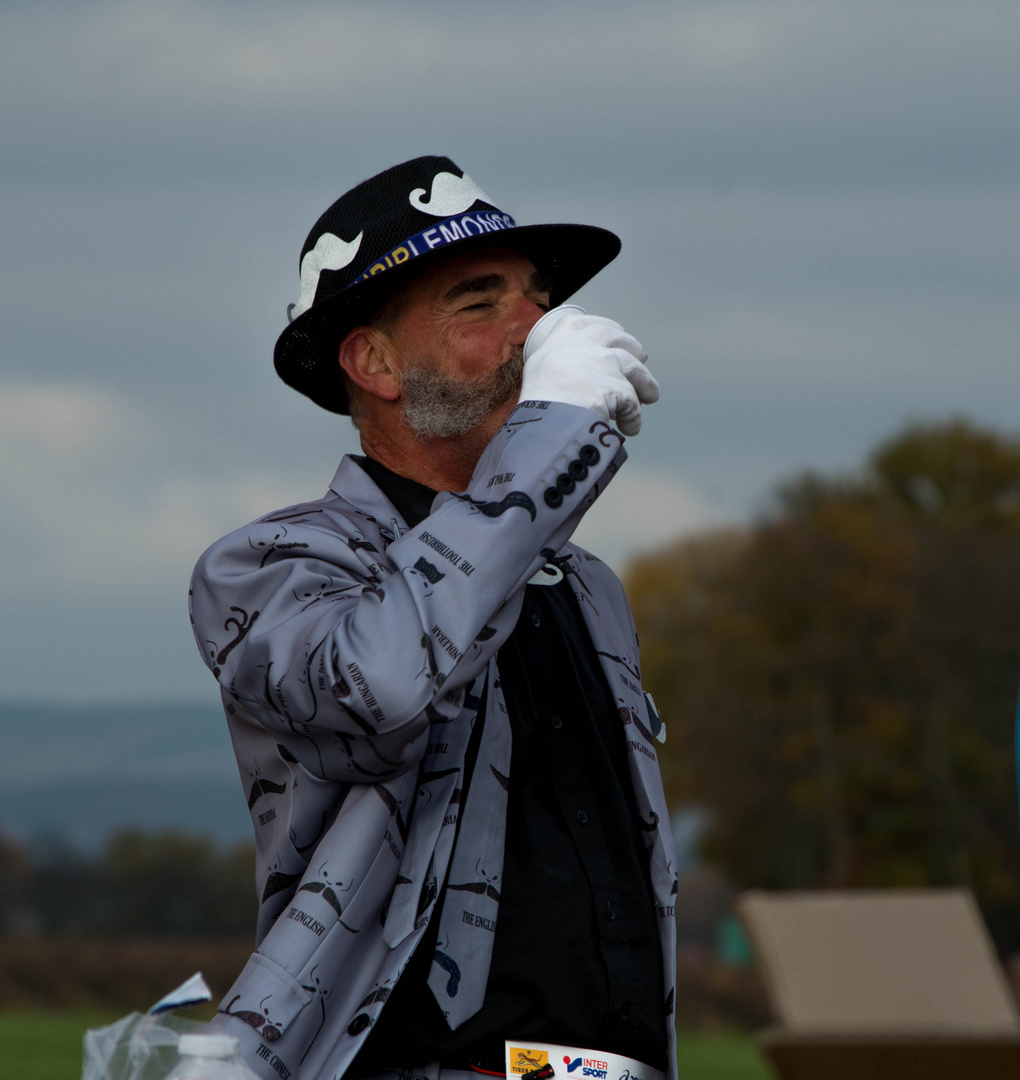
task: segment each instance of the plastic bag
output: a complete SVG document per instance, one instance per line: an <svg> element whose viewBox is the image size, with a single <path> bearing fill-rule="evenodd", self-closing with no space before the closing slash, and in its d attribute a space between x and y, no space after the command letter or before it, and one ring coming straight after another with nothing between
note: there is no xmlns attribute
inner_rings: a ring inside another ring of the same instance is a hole
<svg viewBox="0 0 1020 1080"><path fill-rule="evenodd" d="M83 1040L83 1067L82 1080L163 1080L178 1062L177 1044L180 1035L187 1033L203 1033L209 1030L208 1024L168 1015L174 1010L210 1001L213 995L199 972L151 1008L147 1014L132 1013L106 1027L86 1031Z"/></svg>

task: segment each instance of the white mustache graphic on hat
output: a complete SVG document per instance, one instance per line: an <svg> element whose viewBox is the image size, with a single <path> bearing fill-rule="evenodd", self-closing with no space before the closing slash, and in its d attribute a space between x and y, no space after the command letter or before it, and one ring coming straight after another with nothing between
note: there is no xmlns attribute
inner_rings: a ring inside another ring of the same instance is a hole
<svg viewBox="0 0 1020 1080"><path fill-rule="evenodd" d="M302 260L300 269L301 287L300 297L297 303L288 306L288 320L292 321L311 307L317 288L320 274L324 270L339 270L346 266L355 258L364 235L362 230L353 240L348 242L329 232L325 232L318 238L314 247L308 251Z"/></svg>
<svg viewBox="0 0 1020 1080"><path fill-rule="evenodd" d="M409 201L414 208L436 217L448 217L467 211L478 199L491 204L489 197L466 175L460 177L445 171L436 174L432 181L431 192L426 203L422 198L426 193L425 188L416 188L409 194Z"/></svg>

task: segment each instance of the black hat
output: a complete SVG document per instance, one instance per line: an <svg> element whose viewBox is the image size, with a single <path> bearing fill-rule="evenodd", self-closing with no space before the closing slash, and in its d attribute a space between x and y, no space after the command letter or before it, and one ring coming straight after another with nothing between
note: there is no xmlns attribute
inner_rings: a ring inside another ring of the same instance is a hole
<svg viewBox="0 0 1020 1080"><path fill-rule="evenodd" d="M275 370L285 382L331 412L348 413L348 401L339 370L337 347L350 329L367 320L396 289L456 248L495 244L521 250L551 282L551 304L560 305L616 256L621 245L617 235L597 227L574 224L517 226L512 217L497 208L470 178L448 158L428 155L400 164L367 180L340 197L318 220L305 241L300 260L301 298L287 310L291 320L275 344Z"/></svg>

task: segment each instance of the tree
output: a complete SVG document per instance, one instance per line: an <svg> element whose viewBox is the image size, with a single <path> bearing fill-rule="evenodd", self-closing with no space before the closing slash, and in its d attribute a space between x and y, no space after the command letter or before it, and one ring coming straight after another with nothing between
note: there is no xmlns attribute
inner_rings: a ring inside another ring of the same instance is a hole
<svg viewBox="0 0 1020 1080"><path fill-rule="evenodd" d="M36 929L38 921L32 910L30 899L33 881L31 863L26 853L19 844L0 829L0 935L30 933Z"/></svg>
<svg viewBox="0 0 1020 1080"><path fill-rule="evenodd" d="M256 913L250 850L246 845L221 854L209 838L169 832L147 834L127 829L110 837L96 866L97 893L104 901L105 915L98 918L96 927L103 935L122 936L157 934L165 936L215 937L249 933Z"/></svg>
<svg viewBox="0 0 1020 1080"><path fill-rule="evenodd" d="M26 884L20 889L21 904L31 917L31 928L53 936L118 938L135 937L249 938L254 936L257 902L254 887L254 850L248 843L221 850L210 838L171 831L148 833L126 829L111 835L99 852L86 854L70 848L58 838L34 845L31 852L14 852L26 865ZM3 912L4 890L0 888L0 916ZM0 869L5 858L0 848Z"/></svg>
<svg viewBox="0 0 1020 1080"><path fill-rule="evenodd" d="M1020 890L1012 730L1020 668L1020 442L957 421L909 427L878 448L858 475L829 477L809 473L780 486L771 511L751 528L698 536L635 562L626 580L642 642L644 677L668 724L663 771L672 801L704 804L711 814L704 850L741 886L788 887L968 884L976 890L1004 947L1020 947L1020 924L1014 914Z"/></svg>

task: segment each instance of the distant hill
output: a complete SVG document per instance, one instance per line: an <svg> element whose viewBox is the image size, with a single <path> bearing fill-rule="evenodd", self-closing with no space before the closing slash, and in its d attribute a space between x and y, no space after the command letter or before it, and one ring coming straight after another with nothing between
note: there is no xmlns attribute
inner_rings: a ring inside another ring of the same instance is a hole
<svg viewBox="0 0 1020 1080"><path fill-rule="evenodd" d="M207 834L224 843L250 838L251 827L222 711L215 700L207 704L188 703L91 705L75 706L0 701L0 727L3 749L0 767L0 829L20 840L46 835L57 836L86 851L99 845L112 830L129 826L147 830L174 829Z"/></svg>
<svg viewBox="0 0 1020 1080"><path fill-rule="evenodd" d="M172 829L210 836L222 844L251 839L252 829L224 718L218 702L70 706L0 701L0 831L21 840L57 836L83 851L95 850L113 830L130 827L152 831ZM678 845L678 866L683 870L697 862L696 844L703 827L703 813L693 808L679 808L672 821Z"/></svg>

